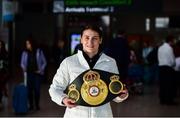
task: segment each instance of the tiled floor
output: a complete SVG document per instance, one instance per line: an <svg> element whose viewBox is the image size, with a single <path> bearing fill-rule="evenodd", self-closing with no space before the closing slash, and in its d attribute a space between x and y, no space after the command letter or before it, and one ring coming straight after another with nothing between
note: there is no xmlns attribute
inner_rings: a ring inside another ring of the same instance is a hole
<svg viewBox="0 0 180 118"><path fill-rule="evenodd" d="M180 116L180 105L176 106L172 106L160 105L158 99L158 89L156 85L153 85L149 86L145 86L144 93L143 95L132 95L131 93L128 99L122 103L117 104L113 102L111 103L114 116L116 117L125 116L123 117L129 116L127 117L142 116L147 117L151 116L152 117L157 116L155 117L164 116ZM49 84L45 83L42 85L41 94L41 100L40 104L41 108L39 111L34 111L30 112L26 115L23 116L27 116L29 117L33 116L39 116L43 117L47 116L52 117L59 117L63 116L65 108L57 105L51 101L48 92ZM7 108L1 109L0 114L0 116L15 116L15 114L13 112L12 106L11 103L11 97L9 97L9 104ZM180 104L180 96L178 96L177 99Z"/></svg>

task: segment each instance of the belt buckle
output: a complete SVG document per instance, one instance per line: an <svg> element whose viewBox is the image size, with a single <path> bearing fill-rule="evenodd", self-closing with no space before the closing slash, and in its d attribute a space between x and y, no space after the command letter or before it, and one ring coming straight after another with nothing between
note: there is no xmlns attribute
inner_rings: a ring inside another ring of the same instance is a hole
<svg viewBox="0 0 180 118"><path fill-rule="evenodd" d="M90 70L90 71L87 72L83 77L83 79L84 83L82 84L81 91L81 95L84 101L89 104L92 105L98 105L105 101L106 98L108 94L108 88L106 84L103 80L100 79L100 76L98 72Z"/></svg>

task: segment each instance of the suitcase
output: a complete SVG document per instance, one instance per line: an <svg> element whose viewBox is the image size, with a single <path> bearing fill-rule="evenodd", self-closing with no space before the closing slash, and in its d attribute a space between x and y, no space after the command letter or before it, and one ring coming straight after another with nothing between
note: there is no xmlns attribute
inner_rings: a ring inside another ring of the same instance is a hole
<svg viewBox="0 0 180 118"><path fill-rule="evenodd" d="M15 113L20 115L21 114L26 114L28 111L28 98L27 87L23 84L25 83L20 83L22 84L19 84L14 87L13 96L13 108Z"/></svg>

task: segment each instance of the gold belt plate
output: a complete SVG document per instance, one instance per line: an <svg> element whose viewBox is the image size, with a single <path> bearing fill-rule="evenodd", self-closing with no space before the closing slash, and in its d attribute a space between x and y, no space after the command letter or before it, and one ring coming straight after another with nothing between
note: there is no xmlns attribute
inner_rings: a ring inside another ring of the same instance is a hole
<svg viewBox="0 0 180 118"><path fill-rule="evenodd" d="M110 77L111 83L110 81L109 88L110 92L114 94L120 94L120 93L123 89L124 84L123 86L122 82L119 81L119 76L115 75L114 75Z"/></svg>
<svg viewBox="0 0 180 118"><path fill-rule="evenodd" d="M92 105L98 105L102 103L106 98L108 94L108 88L106 84L103 80L100 79L100 77L99 73L90 70L90 71L87 72L83 77L83 79L84 83L82 84L81 91L81 95L84 101L89 104Z"/></svg>

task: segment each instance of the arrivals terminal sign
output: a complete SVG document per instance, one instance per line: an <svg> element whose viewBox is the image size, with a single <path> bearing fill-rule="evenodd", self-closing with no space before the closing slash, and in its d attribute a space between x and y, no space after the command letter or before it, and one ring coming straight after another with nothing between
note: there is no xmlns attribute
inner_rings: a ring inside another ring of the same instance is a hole
<svg viewBox="0 0 180 118"><path fill-rule="evenodd" d="M54 3L53 12L56 13L92 13L96 12L97 13L103 13L114 12L114 10L116 7L123 6L127 6L132 4L132 0L55 0Z"/></svg>

